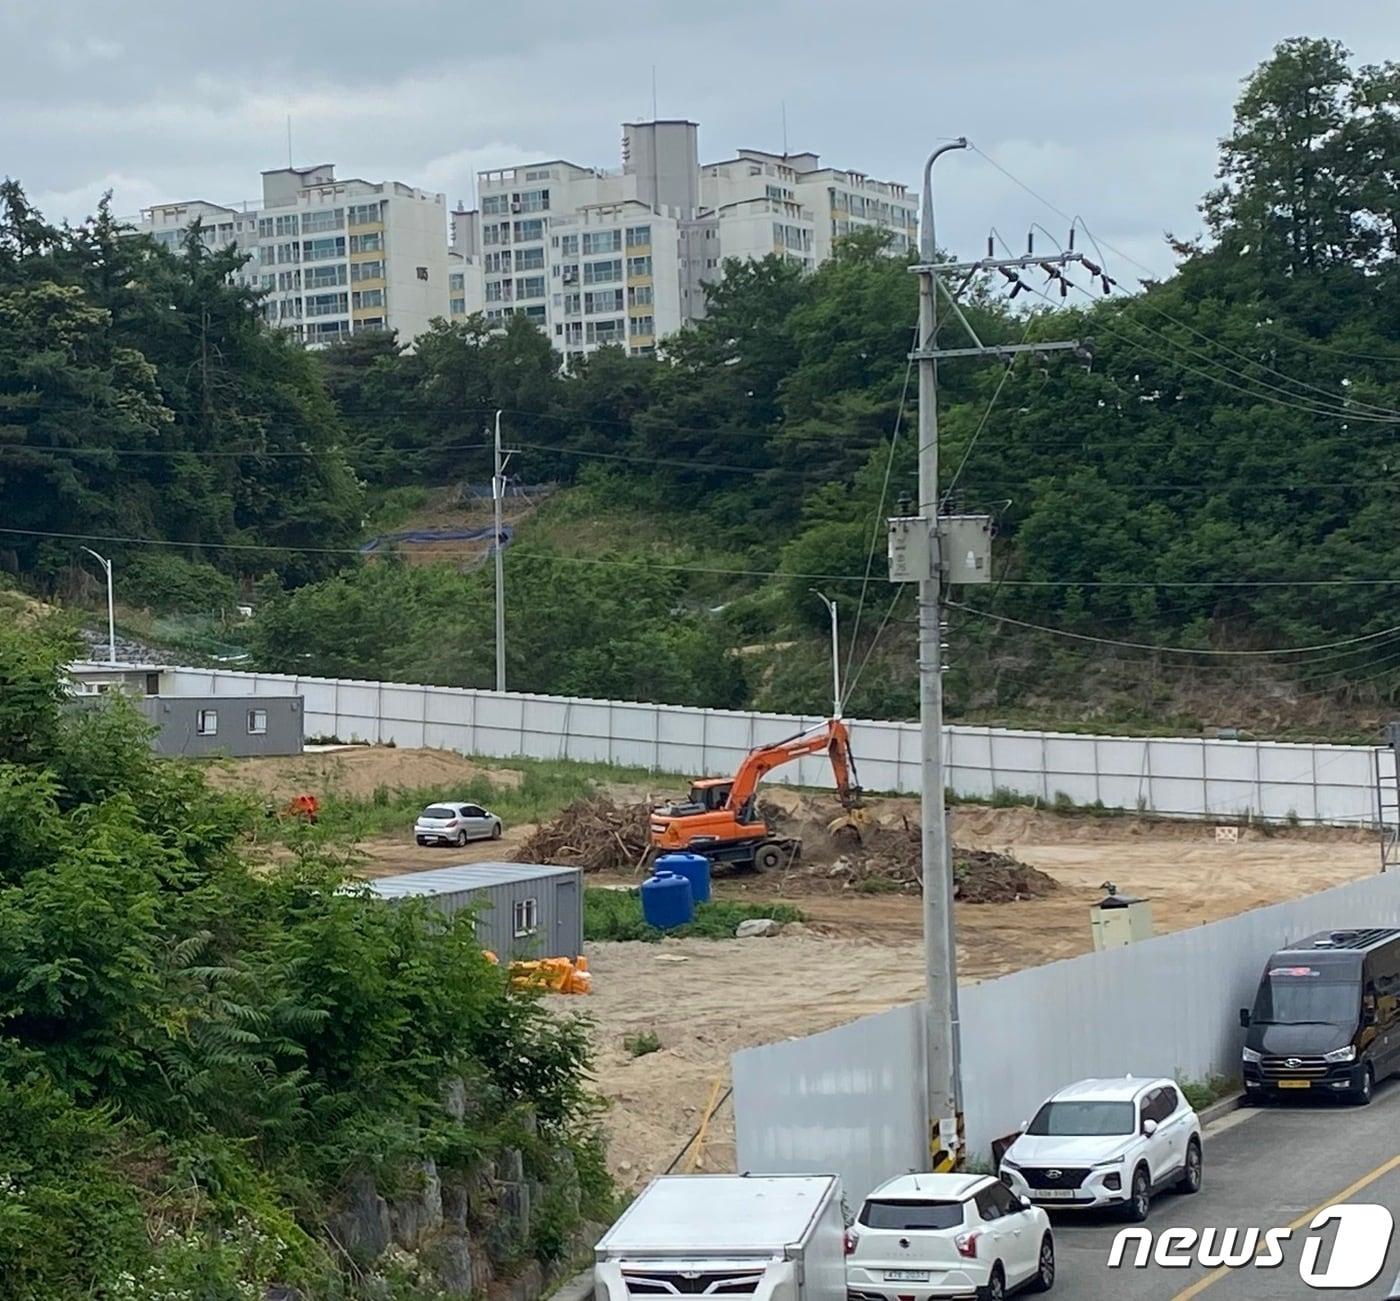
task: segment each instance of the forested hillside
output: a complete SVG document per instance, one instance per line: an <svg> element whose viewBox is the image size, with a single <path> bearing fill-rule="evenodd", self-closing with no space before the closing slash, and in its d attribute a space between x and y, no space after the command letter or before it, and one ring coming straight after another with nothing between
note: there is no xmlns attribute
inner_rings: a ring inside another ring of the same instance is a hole
<svg viewBox="0 0 1400 1301"><path fill-rule="evenodd" d="M499 408L519 479L564 486L522 527L507 553L509 680L513 688L773 708L822 708L829 688L819 587L839 599L855 678L850 709L899 717L915 710L910 596L883 582L883 519L915 484L915 398L906 363L916 311L915 278L871 237L852 237L834 260L807 275L778 260L728 267L703 322L668 340L659 360L604 350L564 372L549 340L520 317L493 334L482 321L440 325L410 350L373 334L316 355L301 353L258 322L255 302L225 282L230 262L192 242L182 257L121 236L105 212L75 231L49 229L10 183L0 226L0 509L0 553L40 593L64 587L79 535L108 541L151 605L177 589L187 603L236 581L259 608L246 638L258 663L273 668L486 685L493 679L490 565L411 566L356 555L366 511L490 478L488 422ZM995 584L955 595L949 701L954 716L1153 726L1241 722L1280 732L1383 710L1400 682L1400 557L1395 440L1400 396L1400 66L1354 68L1334 42L1292 40L1249 77L1221 146L1219 186L1202 199L1203 234L1174 241L1178 271L1156 283L1076 220L1076 245L1104 275L1080 268L1066 297L1034 271L1017 297L984 276L962 288L963 308L985 342L1082 338L1094 356L945 364L941 373L944 484L959 507L993 512L999 525ZM1067 241L1071 216L1046 208L1039 221Z"/></svg>

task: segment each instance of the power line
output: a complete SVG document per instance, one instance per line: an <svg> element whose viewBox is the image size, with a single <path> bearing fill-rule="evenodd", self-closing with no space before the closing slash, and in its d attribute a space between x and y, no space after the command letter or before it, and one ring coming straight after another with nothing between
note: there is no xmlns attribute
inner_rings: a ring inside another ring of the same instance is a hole
<svg viewBox="0 0 1400 1301"><path fill-rule="evenodd" d="M1400 625L1376 632L1326 643L1295 647L1271 649L1237 650L1183 647L1105 638L1037 624L949 600L947 606L978 617L1090 644L1163 653L1218 657L1275 657L1329 651L1370 642L1400 633Z"/></svg>

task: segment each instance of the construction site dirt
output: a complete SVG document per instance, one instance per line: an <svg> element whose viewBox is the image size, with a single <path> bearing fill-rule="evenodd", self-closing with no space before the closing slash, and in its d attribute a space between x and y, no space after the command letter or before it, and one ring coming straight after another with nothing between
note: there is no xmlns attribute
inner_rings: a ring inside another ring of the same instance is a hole
<svg viewBox="0 0 1400 1301"><path fill-rule="evenodd" d="M594 991L588 1000L555 999L561 1014L587 1010L596 1048L596 1086L610 1106L605 1118L614 1173L627 1188L667 1168L727 1084L730 1054L738 1049L816 1032L920 997L923 988L921 900L907 878L872 882L844 837L829 838L824 826L840 809L833 796L773 785L762 792L786 835L800 835L805 845L799 860L770 875L716 873L716 898L788 901L806 918L773 938L588 944ZM952 811L953 834L960 851L987 851L1039 870L1057 886L1043 895L996 903L958 902L956 916L960 979L974 981L1088 952L1092 945L1089 912L1110 880L1123 892L1150 899L1157 933L1171 932L1315 892L1376 872L1380 855L1373 832L1300 827L1236 827L1233 839L1218 839L1213 824L1015 807L963 806ZM504 841L448 850L419 848L405 832L368 841L350 851L356 871L367 876L487 858L526 858L535 826L507 826ZM685 1155L677 1168L730 1169L734 1162L732 1115L725 1104L705 1128L704 1152ZM918 801L890 797L867 801L876 841L887 834L914 846ZM643 874L625 837L610 868L588 872L588 885L638 885ZM668 791L619 782L599 792L618 805L644 806ZM650 1030L660 1039L661 1050L634 1058L623 1042ZM410 765L417 786L419 760L400 750L392 765ZM490 764L453 758L462 768L491 773Z"/></svg>

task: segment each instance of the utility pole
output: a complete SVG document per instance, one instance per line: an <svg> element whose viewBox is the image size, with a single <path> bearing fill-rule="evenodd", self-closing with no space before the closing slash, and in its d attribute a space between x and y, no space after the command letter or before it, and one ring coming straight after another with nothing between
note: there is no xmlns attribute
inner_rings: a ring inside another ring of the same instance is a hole
<svg viewBox="0 0 1400 1301"><path fill-rule="evenodd" d="M833 700L832 719L839 719L842 714L842 706L840 676L840 649L838 626L838 610L835 602L817 589L809 589L826 607L830 617L832 650Z"/></svg>
<svg viewBox="0 0 1400 1301"><path fill-rule="evenodd" d="M494 466L492 484L494 515L494 536L493 543L495 586L495 616L496 692L506 692L505 645L505 613L503 547L504 542L502 518L505 487L504 471L509 454L503 456L501 428L502 410L496 410L494 425Z"/></svg>
<svg viewBox="0 0 1400 1301"><path fill-rule="evenodd" d="M941 277L950 272L1000 271L1009 281L1019 281L1015 268L1037 267L1064 281L1058 268L1082 258L1074 252L998 260L989 257L975 263L938 263L932 196L932 164L945 153L969 147L962 136L935 149L924 166L919 263L912 268L920 277L918 345L910 357L918 363L919 496L917 516L890 520L890 580L919 583L918 641L922 748L922 879L926 1004L926 1094L931 1170L951 1170L960 1164L963 1151L952 862L945 801L942 671L942 586L990 581L991 518L987 516L944 516L940 510L937 388L938 360L965 356L1000 357L1010 362L1016 355L1079 347L1078 342L986 346L979 339ZM940 294L976 346L941 350L936 345Z"/></svg>
<svg viewBox="0 0 1400 1301"><path fill-rule="evenodd" d="M115 665L117 662L115 636L113 570L112 562L89 547L81 546L80 549L92 556L99 562L105 571L107 594L109 656L108 663Z"/></svg>

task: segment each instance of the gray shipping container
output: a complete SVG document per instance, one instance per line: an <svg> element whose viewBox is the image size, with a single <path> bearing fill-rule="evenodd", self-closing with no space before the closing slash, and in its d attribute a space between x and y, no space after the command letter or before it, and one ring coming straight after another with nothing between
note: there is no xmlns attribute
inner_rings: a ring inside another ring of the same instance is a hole
<svg viewBox="0 0 1400 1301"><path fill-rule="evenodd" d="M134 701L140 712L158 729L152 743L158 755L200 757L221 755L230 757L293 756L303 753L304 731L303 699L299 696L150 696Z"/></svg>
<svg viewBox="0 0 1400 1301"><path fill-rule="evenodd" d="M377 878L367 883L373 893L390 902L406 898L426 898L448 915L475 904L478 941L504 961L552 957L574 958L583 953L583 927L582 874L579 869L532 864L485 862Z"/></svg>

